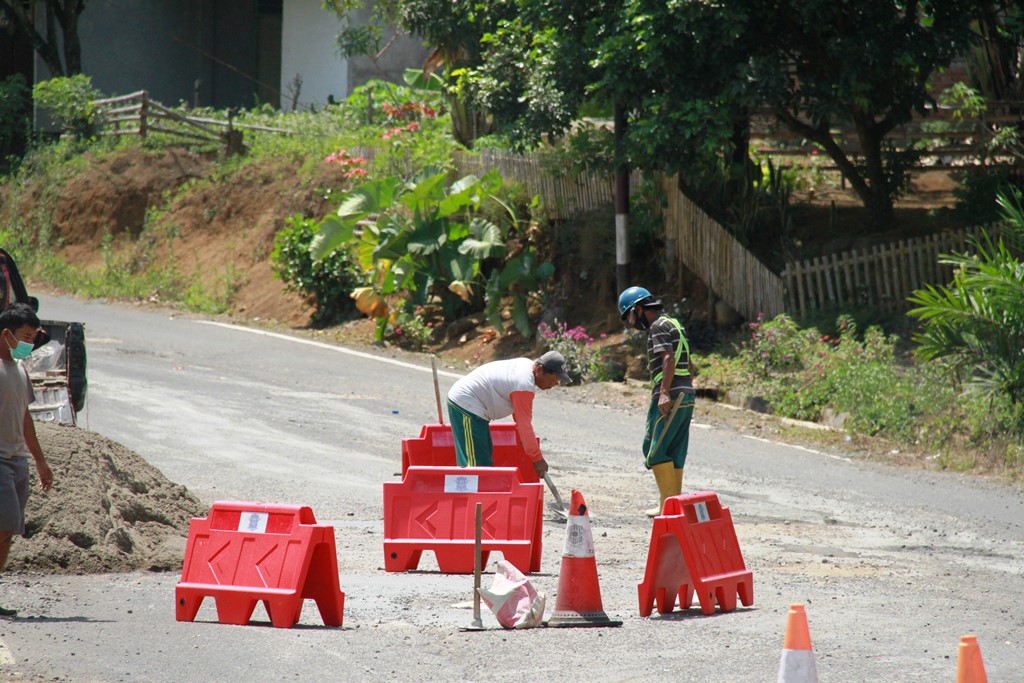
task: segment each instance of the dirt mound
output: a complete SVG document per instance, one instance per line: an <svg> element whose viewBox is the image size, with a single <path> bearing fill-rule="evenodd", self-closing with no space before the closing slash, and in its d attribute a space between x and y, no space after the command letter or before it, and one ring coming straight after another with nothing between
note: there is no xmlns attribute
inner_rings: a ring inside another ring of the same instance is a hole
<svg viewBox="0 0 1024 683"><path fill-rule="evenodd" d="M33 466L33 490L27 510L27 537L14 539L7 569L80 574L142 570L179 571L183 561L190 517L206 515L206 507L185 488L166 479L162 473L128 448L90 431L36 422L39 440L54 475L55 486L48 494L40 493Z"/></svg>

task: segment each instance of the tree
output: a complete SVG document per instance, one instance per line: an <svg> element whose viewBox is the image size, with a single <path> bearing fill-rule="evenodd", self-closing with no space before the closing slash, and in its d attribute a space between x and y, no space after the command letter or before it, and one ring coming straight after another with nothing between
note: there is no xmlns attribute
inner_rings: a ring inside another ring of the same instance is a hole
<svg viewBox="0 0 1024 683"><path fill-rule="evenodd" d="M744 3L757 8L765 49L756 58L756 75L764 98L784 125L820 146L830 156L868 210L875 228L886 228L891 220L894 199L904 188L909 158L905 150L898 150L886 144L885 136L917 114L926 115L926 106L934 103L926 87L932 73L949 65L954 57L963 54L974 38L971 27L977 0L911 0L903 3L890 0L788 0L779 4L756 1ZM843 146L831 130L835 126L852 126L858 141L857 157Z"/></svg>
<svg viewBox="0 0 1024 683"><path fill-rule="evenodd" d="M967 62L972 84L986 96L994 100L1017 101L1024 99L1024 7L1016 0L991 0L987 2L979 2L977 14L977 29L980 39L975 48L967 54Z"/></svg>
<svg viewBox="0 0 1024 683"><path fill-rule="evenodd" d="M81 45L78 33L78 20L85 8L87 0L0 0L0 10L16 30L27 36L36 52L42 57L53 77L75 75L81 73ZM45 34L41 34L37 29L35 21L37 9L41 6L45 13Z"/></svg>
<svg viewBox="0 0 1024 683"><path fill-rule="evenodd" d="M933 72L946 66L976 38L970 28L979 0L917 0L895 3L890 0L724 0L715 3L642 0L584 3L519 0L521 20L500 26L472 79L479 99L488 103L500 127L534 134L565 131L573 105L590 96L627 106L631 159L640 166L692 172L694 165L710 168L717 158L730 178L754 182L747 170L748 117L755 107L768 104L783 124L821 147L831 157L869 211L875 228L885 228L891 219L893 202L905 185L909 151L889 149L886 136L932 103L926 85ZM858 139L858 150L844 149L833 128L852 127ZM532 94L543 94L546 101L538 104Z"/></svg>

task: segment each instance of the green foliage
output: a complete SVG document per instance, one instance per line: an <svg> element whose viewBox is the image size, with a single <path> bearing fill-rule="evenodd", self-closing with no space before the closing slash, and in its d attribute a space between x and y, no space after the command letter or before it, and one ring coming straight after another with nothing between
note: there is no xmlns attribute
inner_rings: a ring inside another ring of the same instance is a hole
<svg viewBox="0 0 1024 683"><path fill-rule="evenodd" d="M534 246L524 243L522 251L506 261L506 241L514 234L523 237L519 220L509 206L497 199L504 183L494 170L479 178L468 176L448 185L445 174L428 169L407 183L395 175L362 184L343 199L337 213L322 220L310 248L314 259L323 259L342 246L351 249L366 274L365 283L381 297L400 297L407 308L438 302L447 321L468 310L479 310L485 302L489 320L501 331L504 327L499 310L503 298L511 297L512 322L524 337L530 333L526 312L528 299L553 272L551 264L539 263ZM386 315L374 299L363 312L380 318Z"/></svg>
<svg viewBox="0 0 1024 683"><path fill-rule="evenodd" d="M431 342L434 332L433 324L424 320L422 316L423 308L417 306L418 310L410 311L403 309L397 312L392 328L393 338L402 346L418 352Z"/></svg>
<svg viewBox="0 0 1024 683"><path fill-rule="evenodd" d="M1010 173L1011 169L1006 166L989 166L982 167L967 167L959 186L953 191L956 198L955 214L963 220L974 225L989 225L999 220L998 194L1007 192L1011 186Z"/></svg>
<svg viewBox="0 0 1024 683"><path fill-rule="evenodd" d="M20 142L24 140L28 127L28 121L30 109L29 90L24 78L21 74L15 74L0 81L0 170L4 167L5 159L14 152Z"/></svg>
<svg viewBox="0 0 1024 683"><path fill-rule="evenodd" d="M542 342L551 350L561 353L565 360L565 369L575 382L579 382L590 374L590 369L594 358L593 340L584 327L580 326L569 328L567 324L556 320L553 327L543 323L538 326L537 331Z"/></svg>
<svg viewBox="0 0 1024 683"><path fill-rule="evenodd" d="M909 299L918 306L908 313L922 322L922 331L914 338L919 344L918 355L922 360L947 362L964 378L967 389L989 397L1006 396L1017 410L1017 432L1024 435L1024 328L1024 209L1019 191L999 197L1003 220L1002 235L997 238L985 230L972 243L974 253L945 255L939 261L956 267L951 285L918 290Z"/></svg>
<svg viewBox="0 0 1024 683"><path fill-rule="evenodd" d="M565 369L575 383L584 382L623 381L625 368L604 356L600 349L595 347L593 339L582 325L570 328L566 323L555 320L553 327L543 322L538 326L537 331L541 341L550 350L558 351L565 359Z"/></svg>
<svg viewBox="0 0 1024 683"><path fill-rule="evenodd" d="M328 325L351 317L355 307L349 294L359 281L359 272L347 249L337 249L320 260L314 260L310 252L310 246L316 233L319 221L296 214L285 221L285 226L277 231L271 258L274 274L284 282L287 290L299 293L305 301L314 307L312 322L316 325Z"/></svg>
<svg viewBox="0 0 1024 683"><path fill-rule="evenodd" d="M704 366L704 372L719 377L730 374L727 365L754 381L748 389L762 394L776 414L797 419L817 421L826 407L835 413L848 415L845 425L851 431L872 435L881 434L903 443L912 443L919 437L917 432L921 418L943 405L953 403L952 393L944 390L944 376L904 366L896 361L895 352L898 338L884 334L878 327L870 327L861 335L852 317L840 316L834 323L838 335L823 334L816 328L802 328L785 315L769 321L759 320L749 325L750 338L741 343L735 359L729 360L712 356Z"/></svg>
<svg viewBox="0 0 1024 683"><path fill-rule="evenodd" d="M59 77L37 83L33 89L33 98L38 106L48 111L57 123L80 138L88 139L95 135L96 113L93 101L101 97L102 93L92 86L90 77L80 74L67 77Z"/></svg>

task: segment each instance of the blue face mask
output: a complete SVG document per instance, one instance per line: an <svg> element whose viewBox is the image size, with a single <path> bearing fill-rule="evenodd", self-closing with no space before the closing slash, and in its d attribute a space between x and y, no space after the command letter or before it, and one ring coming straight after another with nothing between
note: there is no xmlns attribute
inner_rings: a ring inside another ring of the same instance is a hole
<svg viewBox="0 0 1024 683"><path fill-rule="evenodd" d="M16 347L11 347L8 343L12 358L16 360L23 360L29 356L33 351L34 345L30 343L19 340L18 339Z"/></svg>

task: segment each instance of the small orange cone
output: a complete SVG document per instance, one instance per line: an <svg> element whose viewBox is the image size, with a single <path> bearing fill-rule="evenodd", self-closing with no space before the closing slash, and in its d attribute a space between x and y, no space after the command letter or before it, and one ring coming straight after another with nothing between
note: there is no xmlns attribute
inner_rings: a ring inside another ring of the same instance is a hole
<svg viewBox="0 0 1024 683"><path fill-rule="evenodd" d="M987 677L984 667L979 644L975 635L963 635L960 639L957 668L957 683L987 683Z"/></svg>
<svg viewBox="0 0 1024 683"><path fill-rule="evenodd" d="M553 613L546 625L552 627L620 626L623 622L610 620L604 612L598 579L590 521L586 504L581 493L572 489L569 515L567 519L566 538L563 548L556 605Z"/></svg>
<svg viewBox="0 0 1024 683"><path fill-rule="evenodd" d="M806 615L803 604L792 604L787 615L787 622L783 648L778 675L777 683L817 683L818 679L814 654L811 643Z"/></svg>

